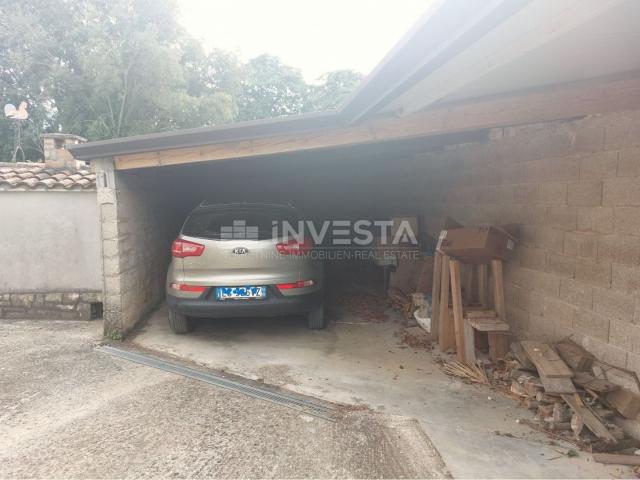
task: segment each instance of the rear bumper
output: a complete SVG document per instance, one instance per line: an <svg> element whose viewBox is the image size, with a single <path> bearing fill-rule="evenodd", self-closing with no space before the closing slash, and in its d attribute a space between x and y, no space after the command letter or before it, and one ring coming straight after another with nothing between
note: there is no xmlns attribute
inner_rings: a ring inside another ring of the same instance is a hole
<svg viewBox="0 0 640 480"><path fill-rule="evenodd" d="M323 291L318 291L311 293L292 296L283 296L272 287L268 287L267 298L259 300L230 300L220 301L216 299L212 288L196 299L188 299L178 298L169 294L167 296L167 304L177 312L188 316L206 318L260 317L308 313L322 304L323 300Z"/></svg>

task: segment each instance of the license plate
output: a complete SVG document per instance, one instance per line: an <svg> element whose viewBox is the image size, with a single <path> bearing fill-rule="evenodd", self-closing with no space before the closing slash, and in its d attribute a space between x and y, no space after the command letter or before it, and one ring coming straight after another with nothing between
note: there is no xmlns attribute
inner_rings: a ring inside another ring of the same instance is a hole
<svg viewBox="0 0 640 480"><path fill-rule="evenodd" d="M247 299L261 299L266 297L266 286L243 286L241 287L218 287L216 290L216 296L218 300Z"/></svg>

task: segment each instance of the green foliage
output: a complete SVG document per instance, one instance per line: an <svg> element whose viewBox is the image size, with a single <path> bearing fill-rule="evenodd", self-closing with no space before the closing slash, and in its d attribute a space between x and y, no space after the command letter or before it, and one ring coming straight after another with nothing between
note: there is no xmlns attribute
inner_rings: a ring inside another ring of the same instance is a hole
<svg viewBox="0 0 640 480"><path fill-rule="evenodd" d="M309 88L298 70L284 64L276 57L265 54L250 60L244 68L245 75L238 98L238 120L251 120L304 113L310 110L311 106L308 101L309 95Z"/></svg>
<svg viewBox="0 0 640 480"><path fill-rule="evenodd" d="M311 101L313 106L313 110L324 110L337 108L355 90L362 80L362 75L352 70L337 70L324 75L321 79L322 83L313 87L311 94Z"/></svg>
<svg viewBox="0 0 640 480"><path fill-rule="evenodd" d="M351 71L338 71L327 74L320 85L307 85L299 71L268 55L259 56L242 65L233 54L219 50L206 53L200 43L183 31L176 20L176 7L173 0L0 0L0 94L3 104L27 100L30 119L23 126L23 145L29 159L42 158L40 133L55 131L77 134L95 140L231 122L303 113L314 110L334 108L357 86L361 75ZM2 116L0 120L0 160L10 159L13 142L12 123Z"/></svg>

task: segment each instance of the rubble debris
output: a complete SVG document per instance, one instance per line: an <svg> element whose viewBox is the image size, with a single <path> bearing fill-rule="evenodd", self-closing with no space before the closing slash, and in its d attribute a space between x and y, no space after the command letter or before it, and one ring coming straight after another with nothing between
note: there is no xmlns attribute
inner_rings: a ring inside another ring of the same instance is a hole
<svg viewBox="0 0 640 480"><path fill-rule="evenodd" d="M606 442L616 443L617 439L610 433L607 427L591 410L585 403L580 395L576 393L572 395L566 394L562 395L562 398L581 419L585 426L600 439Z"/></svg>
<svg viewBox="0 0 640 480"><path fill-rule="evenodd" d="M342 293L336 300L337 306L337 310L344 312L351 316L357 317L367 323L382 323L388 320L389 316L384 312L387 308L387 303L385 299L378 295L370 293L356 292L352 293Z"/></svg>
<svg viewBox="0 0 640 480"><path fill-rule="evenodd" d="M511 345L511 351L513 355L521 365L520 369L532 371L537 371L535 366L528 357L521 345L520 342L513 342Z"/></svg>
<svg viewBox="0 0 640 480"><path fill-rule="evenodd" d="M407 327L401 330L397 335L400 336L401 342L407 345L413 349L425 349L430 350L432 347L432 338L422 327L416 326L411 327Z"/></svg>
<svg viewBox="0 0 640 480"><path fill-rule="evenodd" d="M513 342L512 350L505 359L492 364L452 362L442 361L443 372L471 383L487 384L519 401L522 406L535 413L534 420L522 419L517 421L537 431L543 432L551 438L573 444L580 449L594 453L613 454L609 457L600 457L610 461L631 462L629 453L635 453L640 447L640 441L626 436L624 430L615 423L625 414L634 417L640 412L640 395L618 386L607 380L597 367L601 362L580 347L576 350L570 342L561 342L563 346L571 345L563 350L566 358L571 358L571 363L581 369L590 364L590 371L574 370L565 362L553 345L539 342L525 341L520 344ZM531 362L534 370L524 370L523 365L528 365L527 361ZM564 385L563 390L558 390L559 381ZM640 462L629 464L640 466ZM640 454L634 457L640 460ZM570 350L572 355L565 355Z"/></svg>
<svg viewBox="0 0 640 480"><path fill-rule="evenodd" d="M413 306L413 301L412 297L406 294L400 290L394 288L390 288L388 294L388 302L389 306L400 313L405 320L410 320L414 323L413 314L414 309Z"/></svg>

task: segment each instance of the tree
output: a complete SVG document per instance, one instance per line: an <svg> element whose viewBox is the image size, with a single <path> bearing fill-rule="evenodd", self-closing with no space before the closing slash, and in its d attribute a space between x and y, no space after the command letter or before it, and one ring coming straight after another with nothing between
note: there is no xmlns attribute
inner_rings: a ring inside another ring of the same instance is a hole
<svg viewBox="0 0 640 480"><path fill-rule="evenodd" d="M296 114L322 109L335 108L357 85L361 75L347 69L324 75L321 85L307 85L300 72L270 55L262 55L242 64L233 54L220 50L205 52L200 43L188 35L177 23L175 0L0 0L0 94L4 103L27 101L30 118L23 128L23 146L29 160L42 158L40 133L63 131L96 140L184 128L205 126L240 120L250 120ZM2 116L0 120L0 160L10 159L13 143L13 124Z"/></svg>
<svg viewBox="0 0 640 480"><path fill-rule="evenodd" d="M321 77L322 84L312 87L311 98L312 110L324 110L337 108L355 90L362 80L362 75L356 71L350 70L337 70L326 74Z"/></svg>
<svg viewBox="0 0 640 480"><path fill-rule="evenodd" d="M57 131L60 126L67 132L79 134L92 140L125 136L172 129L208 125L230 121L234 118L233 90L226 92L225 87L233 82L221 76L217 84L211 81L211 76L233 63L232 59L216 53L204 55L189 39L175 21L175 6L172 0L34 0L19 3L0 0L0 16L3 22L0 37L0 82L3 98L18 101L26 98L32 112L42 110L46 113L34 116L39 131ZM3 123L0 138L5 139L12 135L8 126ZM40 144L39 139L30 137L26 140L31 144Z"/></svg>
<svg viewBox="0 0 640 480"><path fill-rule="evenodd" d="M244 66L244 78L238 98L238 120L251 120L304 113L312 108L309 102L309 88L298 70L284 64L276 57L265 54L252 59Z"/></svg>

